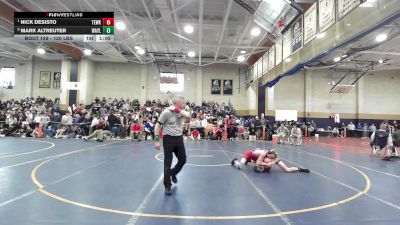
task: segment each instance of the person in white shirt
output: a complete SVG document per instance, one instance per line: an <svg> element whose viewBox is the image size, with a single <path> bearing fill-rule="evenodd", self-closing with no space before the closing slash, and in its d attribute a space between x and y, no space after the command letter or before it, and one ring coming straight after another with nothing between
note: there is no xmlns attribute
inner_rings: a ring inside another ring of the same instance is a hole
<svg viewBox="0 0 400 225"><path fill-rule="evenodd" d="M300 128L298 128L296 124L293 124L293 128L291 129L290 138L290 144L293 145L293 144L300 145L301 140L302 136L302 133Z"/></svg>
<svg viewBox="0 0 400 225"><path fill-rule="evenodd" d="M89 134L92 134L96 127L99 123L100 119L99 121L99 117L98 115L94 115L94 116L89 129Z"/></svg>
<svg viewBox="0 0 400 225"><path fill-rule="evenodd" d="M73 119L70 112L66 112L66 114L62 116L61 124L62 123L64 125L72 125L73 123Z"/></svg>
<svg viewBox="0 0 400 225"><path fill-rule="evenodd" d="M26 111L25 116L26 114L26 123L27 121L30 125L33 121L33 115L30 111Z"/></svg>
<svg viewBox="0 0 400 225"><path fill-rule="evenodd" d="M42 113L40 124L42 125L44 131L46 131L49 123L50 123L50 118L48 114Z"/></svg>
<svg viewBox="0 0 400 225"><path fill-rule="evenodd" d="M349 135L349 137L354 137L355 133L354 133L356 128L354 124L352 123L354 122L350 122L347 127Z"/></svg>
<svg viewBox="0 0 400 225"><path fill-rule="evenodd" d="M288 128L285 127L284 123L281 123L280 127L277 130L277 134L278 134L277 138L278 144L282 143L286 143L283 141L289 136L290 132L288 129Z"/></svg>
<svg viewBox="0 0 400 225"><path fill-rule="evenodd" d="M38 112L34 118L33 122L34 126L33 128L37 126L39 126L39 125L41 122L42 118L40 114Z"/></svg>

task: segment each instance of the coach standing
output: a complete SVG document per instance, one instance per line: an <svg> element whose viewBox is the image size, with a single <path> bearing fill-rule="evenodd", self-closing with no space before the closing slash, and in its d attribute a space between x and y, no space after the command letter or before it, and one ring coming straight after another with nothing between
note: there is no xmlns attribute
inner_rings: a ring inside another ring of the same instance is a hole
<svg viewBox="0 0 400 225"><path fill-rule="evenodd" d="M186 162L186 154L182 134L182 123L184 118L190 118L192 113L182 110L184 106L184 98L182 97L175 96L172 101L173 101L173 105L164 110L159 117L157 123L155 127L155 148L160 151L160 138L159 134L162 126L163 137L164 159L164 177L165 195L172 195L171 186L172 186L171 181L177 183L176 175L179 173ZM171 166L173 158L173 152L178 159L178 163L171 170Z"/></svg>

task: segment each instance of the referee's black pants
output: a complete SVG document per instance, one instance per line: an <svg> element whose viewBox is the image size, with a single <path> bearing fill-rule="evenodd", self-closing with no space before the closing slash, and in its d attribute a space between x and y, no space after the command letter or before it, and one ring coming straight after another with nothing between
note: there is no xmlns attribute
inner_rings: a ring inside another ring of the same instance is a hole
<svg viewBox="0 0 400 225"><path fill-rule="evenodd" d="M171 187L171 176L175 176L179 173L186 162L186 154L182 136L174 136L164 135L163 138L164 160L164 186L167 187ZM171 166L173 158L173 153L177 157L178 161L174 168L171 169Z"/></svg>

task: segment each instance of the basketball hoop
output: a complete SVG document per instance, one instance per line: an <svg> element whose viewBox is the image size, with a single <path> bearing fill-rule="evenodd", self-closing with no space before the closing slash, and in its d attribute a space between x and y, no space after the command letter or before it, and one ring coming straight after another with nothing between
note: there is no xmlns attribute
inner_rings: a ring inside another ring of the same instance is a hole
<svg viewBox="0 0 400 225"><path fill-rule="evenodd" d="M330 93L337 93L342 94L349 93L355 85L341 85L339 84L337 85L331 89Z"/></svg>

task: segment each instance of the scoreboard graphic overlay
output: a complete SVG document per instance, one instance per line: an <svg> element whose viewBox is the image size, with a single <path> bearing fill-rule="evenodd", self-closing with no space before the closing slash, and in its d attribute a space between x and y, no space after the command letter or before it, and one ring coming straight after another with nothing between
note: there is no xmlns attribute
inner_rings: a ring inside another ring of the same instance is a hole
<svg viewBox="0 0 400 225"><path fill-rule="evenodd" d="M114 12L14 12L14 39L21 42L114 42Z"/></svg>

